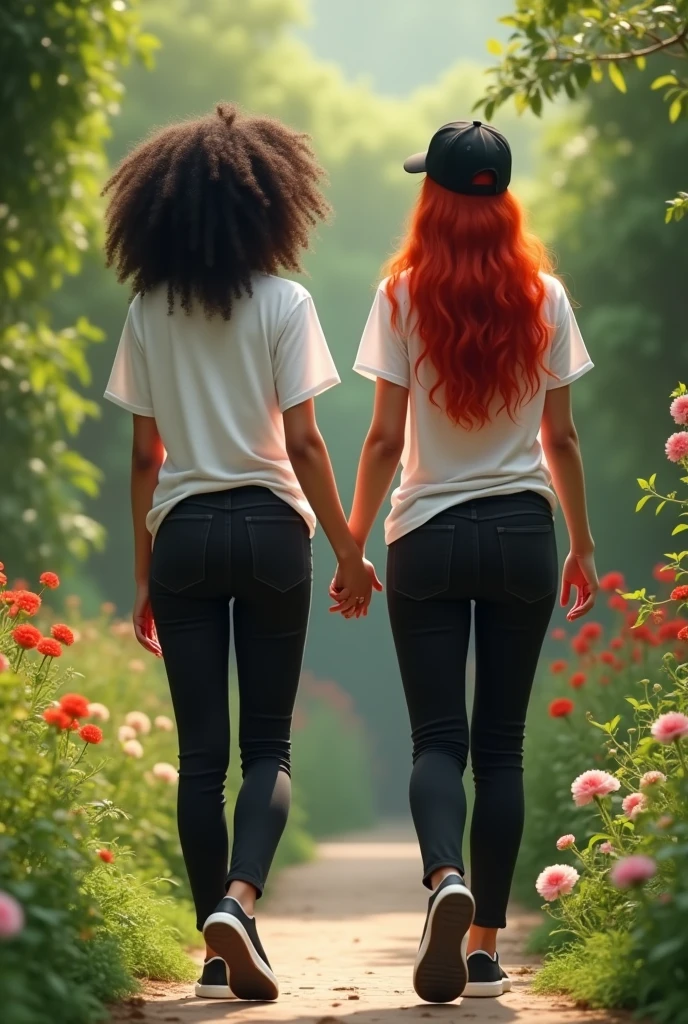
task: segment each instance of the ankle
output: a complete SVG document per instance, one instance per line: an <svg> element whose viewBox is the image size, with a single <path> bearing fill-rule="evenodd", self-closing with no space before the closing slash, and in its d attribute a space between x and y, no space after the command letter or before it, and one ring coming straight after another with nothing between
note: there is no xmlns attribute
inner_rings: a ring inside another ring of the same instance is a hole
<svg viewBox="0 0 688 1024"><path fill-rule="evenodd" d="M231 882L226 894L237 901L247 915L253 916L255 912L255 905L258 894L257 889L252 884L237 880Z"/></svg>
<svg viewBox="0 0 688 1024"><path fill-rule="evenodd" d="M497 951L497 943L498 929L494 928L486 928L473 925L470 930L467 948L467 956L474 952L481 951L493 957Z"/></svg>
<svg viewBox="0 0 688 1024"><path fill-rule="evenodd" d="M430 877L431 886L434 891L449 875L458 875L463 878L463 872L456 867L444 866L433 871Z"/></svg>

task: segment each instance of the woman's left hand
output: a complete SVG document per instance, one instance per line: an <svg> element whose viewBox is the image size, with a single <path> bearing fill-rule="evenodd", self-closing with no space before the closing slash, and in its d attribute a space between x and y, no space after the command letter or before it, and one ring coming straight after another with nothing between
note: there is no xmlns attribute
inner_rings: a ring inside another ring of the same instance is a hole
<svg viewBox="0 0 688 1024"><path fill-rule="evenodd" d="M333 612L341 610L339 606L342 600L342 592L343 582L341 578L340 567L338 566L328 591L330 598L337 603L329 610ZM363 563L366 570L371 578L372 586L372 590L383 591L383 586L378 578L373 564L368 560L364 558ZM368 612L368 602L361 607L356 607L346 611L341 611L341 614L346 618L367 616Z"/></svg>
<svg viewBox="0 0 688 1024"><path fill-rule="evenodd" d="M133 611L133 623L137 641L150 653L159 658L163 657L158 639L150 603L148 582L137 585Z"/></svg>

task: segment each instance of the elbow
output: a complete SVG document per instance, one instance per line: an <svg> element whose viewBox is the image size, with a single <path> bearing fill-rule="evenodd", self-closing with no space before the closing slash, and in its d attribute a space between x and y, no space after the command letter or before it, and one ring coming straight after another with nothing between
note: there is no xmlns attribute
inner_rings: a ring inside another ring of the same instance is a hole
<svg viewBox="0 0 688 1024"><path fill-rule="evenodd" d="M132 470L138 474L145 475L158 472L162 463L161 453L159 451L141 450L134 449L132 453Z"/></svg>
<svg viewBox="0 0 688 1024"><path fill-rule="evenodd" d="M286 448L289 459L292 463L301 463L308 462L321 453L324 443L319 432L308 432L293 438L287 438L286 443Z"/></svg>
<svg viewBox="0 0 688 1024"><path fill-rule="evenodd" d="M369 453L376 461L385 462L399 462L403 453L404 441L403 436L399 437L387 435L369 435L366 441L366 447Z"/></svg>
<svg viewBox="0 0 688 1024"><path fill-rule="evenodd" d="M548 434L543 437L543 446L547 452L560 453L575 451L579 449L579 441L577 432L574 425L572 425L565 430Z"/></svg>

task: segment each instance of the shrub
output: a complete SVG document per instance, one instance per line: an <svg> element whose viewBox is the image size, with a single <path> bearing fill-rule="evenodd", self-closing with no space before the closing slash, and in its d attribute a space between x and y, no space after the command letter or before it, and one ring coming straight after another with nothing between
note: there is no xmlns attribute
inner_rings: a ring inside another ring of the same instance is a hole
<svg viewBox="0 0 688 1024"><path fill-rule="evenodd" d="M558 725L559 732L541 742L541 749L566 751L565 757L554 757L549 779L536 778L536 788L545 789L556 812L555 824L567 818L557 845L559 863L541 871L535 885L557 927L553 934L564 935L569 943L552 952L535 986L539 991L563 991L595 1007L636 1006L662 1024L688 1024L688 935L684 926L688 907L688 689L688 621L679 617L688 605L688 552L667 554L668 563L655 572L659 583L671 583L672 590L662 599L644 589L615 595L615 602L639 602L639 609L606 658L596 657L580 638L573 644L589 675L603 671L609 676L604 698L593 694L597 709L584 716L565 715ZM638 504L638 511L654 496L660 509L670 501L688 510L688 500L656 492L654 476L638 482L646 493ZM670 437L666 455L688 472L688 429ZM673 396L672 414L680 426L688 426L688 394L682 385ZM655 652L626 660L617 653L628 643L635 652L638 639ZM634 666L646 672L632 696L619 689L631 680ZM529 854L541 846L541 836L536 837ZM592 736L598 751L590 756ZM576 819L571 808L571 798L578 809ZM674 535L688 528L679 523ZM572 830L585 838L576 842ZM613 586L623 582L616 575Z"/></svg>

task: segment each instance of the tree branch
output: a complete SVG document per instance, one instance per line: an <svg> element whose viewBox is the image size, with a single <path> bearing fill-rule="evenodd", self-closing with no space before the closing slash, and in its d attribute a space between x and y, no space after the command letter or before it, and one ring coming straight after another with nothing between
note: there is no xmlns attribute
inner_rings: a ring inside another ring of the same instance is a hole
<svg viewBox="0 0 688 1024"><path fill-rule="evenodd" d="M688 39L688 22L678 33L664 40L660 39L652 45L641 49L613 54L602 54L589 57L592 61L611 62L617 62L635 59L649 56L678 44L685 50ZM546 59L562 63L568 63L580 58L572 53L565 56L558 56Z"/></svg>

